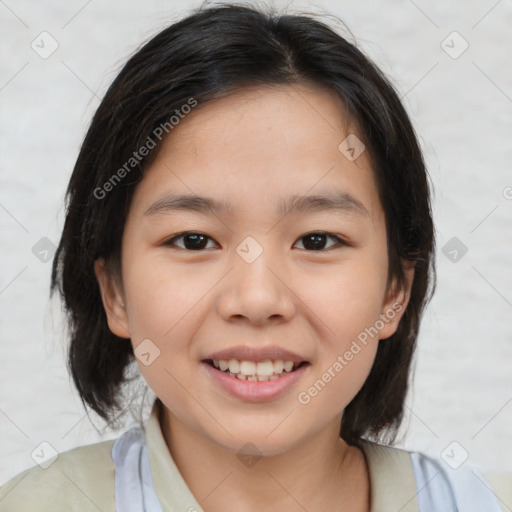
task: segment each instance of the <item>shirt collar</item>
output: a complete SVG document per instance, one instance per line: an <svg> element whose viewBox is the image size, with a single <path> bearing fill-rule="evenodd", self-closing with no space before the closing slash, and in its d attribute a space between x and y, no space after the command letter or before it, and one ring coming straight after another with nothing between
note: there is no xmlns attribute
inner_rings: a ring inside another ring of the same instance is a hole
<svg viewBox="0 0 512 512"><path fill-rule="evenodd" d="M370 475L371 497L371 512L419 512L417 493L413 468L409 452L395 448L380 445L364 440L361 445L367 461ZM160 401L156 399L146 426L146 440L151 468L154 489L164 510L191 510L195 509L199 512L204 512L184 480L169 451L162 433L159 420Z"/></svg>
<svg viewBox="0 0 512 512"><path fill-rule="evenodd" d="M409 452L397 448L381 445L367 441L362 441L361 446L364 452L369 468L371 492L371 512L419 512L416 483L413 466Z"/></svg>
<svg viewBox="0 0 512 512"><path fill-rule="evenodd" d="M159 419L161 402L157 399L154 404L146 426L146 441L150 463L154 490L158 497L163 510L197 510L197 512L204 512L200 506L183 478L172 457L166 443L161 430Z"/></svg>

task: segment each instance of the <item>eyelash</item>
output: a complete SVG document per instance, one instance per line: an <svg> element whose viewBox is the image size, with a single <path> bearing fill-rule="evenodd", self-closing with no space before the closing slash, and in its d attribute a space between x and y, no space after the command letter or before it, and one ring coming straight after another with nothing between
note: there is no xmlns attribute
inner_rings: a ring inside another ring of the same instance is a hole
<svg viewBox="0 0 512 512"><path fill-rule="evenodd" d="M184 237L188 235L199 235L208 239L213 240L212 238L205 234L200 232L194 231L187 231L176 235L164 241L163 244L164 246L168 246L174 249L179 249L184 250L188 252L201 252L206 249L199 249L195 250L187 249L183 247L176 246L173 242ZM310 252L325 252L331 249L333 249L339 246L347 246L348 244L342 239L338 236L328 232L320 231L314 231L303 235L296 240L298 240L314 235L323 235L337 240L338 243L326 249L313 250L301 249Z"/></svg>

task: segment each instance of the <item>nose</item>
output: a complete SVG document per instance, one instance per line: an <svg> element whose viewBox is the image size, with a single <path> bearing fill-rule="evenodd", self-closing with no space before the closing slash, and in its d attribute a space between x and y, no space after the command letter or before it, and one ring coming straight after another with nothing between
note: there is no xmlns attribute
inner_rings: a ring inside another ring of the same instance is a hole
<svg viewBox="0 0 512 512"><path fill-rule="evenodd" d="M236 255L233 261L234 266L225 278L217 304L219 314L227 321L240 321L244 320L254 325L262 325L268 322L282 322L289 321L295 312L297 299L283 265L279 265L276 255L267 250L263 250L259 256L252 261Z"/></svg>

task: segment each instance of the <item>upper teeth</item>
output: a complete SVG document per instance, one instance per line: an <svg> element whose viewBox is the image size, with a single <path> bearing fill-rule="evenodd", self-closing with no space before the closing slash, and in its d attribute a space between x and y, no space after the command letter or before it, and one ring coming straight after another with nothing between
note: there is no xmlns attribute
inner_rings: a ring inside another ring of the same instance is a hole
<svg viewBox="0 0 512 512"><path fill-rule="evenodd" d="M282 371L291 372L294 367L294 361L289 361L277 360L273 361L269 360L258 362L243 360L229 359L231 360L213 360L214 366L222 371L228 371L234 375L239 374L240 376L251 377L270 377L274 376L277 378L284 372Z"/></svg>

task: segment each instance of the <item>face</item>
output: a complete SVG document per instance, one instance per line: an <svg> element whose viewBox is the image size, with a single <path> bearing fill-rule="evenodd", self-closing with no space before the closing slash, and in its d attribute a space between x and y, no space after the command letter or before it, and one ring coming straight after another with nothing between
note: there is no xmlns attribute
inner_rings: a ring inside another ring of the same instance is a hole
<svg viewBox="0 0 512 512"><path fill-rule="evenodd" d="M197 107L175 127L135 191L122 239L122 286L108 277L101 259L95 266L111 331L119 336L130 338L144 379L163 403L168 420L233 452L250 442L263 454L279 454L327 430L338 436L342 412L367 379L379 344L394 333L406 306L413 275L409 270L407 288L386 288L388 263L385 219L367 153L350 152L342 143L351 132L343 116L344 106L332 92L304 86L248 89L207 105ZM179 195L206 197L214 201L205 209L204 202L170 199Z"/></svg>

